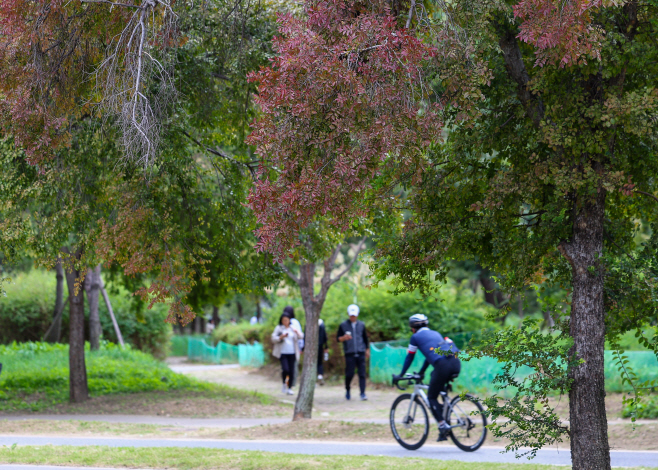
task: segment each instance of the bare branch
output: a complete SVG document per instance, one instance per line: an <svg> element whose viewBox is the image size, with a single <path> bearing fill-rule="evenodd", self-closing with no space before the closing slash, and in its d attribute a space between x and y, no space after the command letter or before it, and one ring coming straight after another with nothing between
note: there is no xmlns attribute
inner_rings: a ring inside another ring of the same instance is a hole
<svg viewBox="0 0 658 470"><path fill-rule="evenodd" d="M355 249L355 254L351 261L348 264L337 276L330 280L330 285L332 285L336 282L351 269L357 259L359 254L362 250L367 236L363 236L359 242Z"/></svg>
<svg viewBox="0 0 658 470"><path fill-rule="evenodd" d="M251 174L253 179L256 179L256 173L255 175L256 168L251 165L259 162L249 162L245 163L235 159L228 154L224 152L220 149L214 149L206 146L201 142L185 131L181 130L181 133L187 137L200 147L212 154L220 157L233 163L237 165L245 166L249 170Z"/></svg>
<svg viewBox="0 0 658 470"><path fill-rule="evenodd" d="M406 24L406 29L409 29L413 16L415 8L415 0L411 0L411 3L409 11L408 18Z"/></svg>
<svg viewBox="0 0 658 470"><path fill-rule="evenodd" d="M101 3L108 4L114 6L125 7L129 8L142 9L142 6L137 5L133 5L121 3L113 2L109 0L81 0L82 3Z"/></svg>
<svg viewBox="0 0 658 470"><path fill-rule="evenodd" d="M169 52L177 32L177 17L167 0L144 0L138 5L131 5L109 0L82 0L88 3L108 4L114 7L135 9L121 32L113 38L108 47L106 57L94 72L99 95L103 97L100 104L107 112L107 116L115 117L122 135L125 157L149 167L153 162L158 152L165 117L177 95Z"/></svg>
<svg viewBox="0 0 658 470"><path fill-rule="evenodd" d="M300 279L294 275L290 269L286 267L283 263L279 263L279 265L282 269L296 284L300 285Z"/></svg>
<svg viewBox="0 0 658 470"><path fill-rule="evenodd" d="M635 192L652 198L658 202L658 197L654 196L653 194L635 189L634 193Z"/></svg>

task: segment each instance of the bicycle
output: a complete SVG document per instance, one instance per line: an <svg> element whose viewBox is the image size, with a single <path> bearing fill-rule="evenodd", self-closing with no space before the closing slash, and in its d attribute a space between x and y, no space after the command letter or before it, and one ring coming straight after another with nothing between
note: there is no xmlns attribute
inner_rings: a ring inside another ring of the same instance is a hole
<svg viewBox="0 0 658 470"><path fill-rule="evenodd" d="M419 374L413 373L393 380L393 384L400 390L406 390L411 382L415 384L413 393L402 394L393 402L390 413L390 424L393 435L397 442L403 447L410 450L417 450L424 444L429 434L430 424L428 413L430 406L425 390L430 386L423 385ZM487 421L482 407L475 397L467 394L463 397L457 396L451 399L446 392L441 392L440 396L443 401L443 418L450 427L449 437L457 447L466 452L472 452L478 450L484 442L487 432ZM402 387L399 382L407 382L406 386ZM453 375L449 381L453 381L458 375ZM447 389L451 392L452 388L449 382Z"/></svg>

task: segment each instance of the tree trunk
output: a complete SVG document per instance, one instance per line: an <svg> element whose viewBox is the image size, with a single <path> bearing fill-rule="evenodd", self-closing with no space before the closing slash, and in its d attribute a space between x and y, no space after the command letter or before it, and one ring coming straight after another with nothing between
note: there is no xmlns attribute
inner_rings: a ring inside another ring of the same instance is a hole
<svg viewBox="0 0 658 470"><path fill-rule="evenodd" d="M611 469L605 403L604 374L604 350L605 334L604 311L604 274L598 259L603 249L603 233L605 198L605 190L599 187L599 192L594 200L578 201L574 209L573 232L571 241L560 245L560 250L572 267L572 280L573 288L570 325L570 334L574 342L570 354L583 361L568 374L573 381L569 395L571 451L573 470L593 469L606 470Z"/></svg>
<svg viewBox="0 0 658 470"><path fill-rule="evenodd" d="M85 402L88 398L88 387L85 360L85 338L84 319L85 315L84 300L84 291L80 285L76 286L76 281L82 277L80 271L71 268L71 271L66 273L66 277L69 294L69 323L70 327L69 338L69 357L70 401L73 403ZM79 260L81 252L77 251L74 256Z"/></svg>
<svg viewBox="0 0 658 470"><path fill-rule="evenodd" d="M218 311L219 313L219 307L217 306L213 306L212 318L214 327L217 328L219 324L220 321Z"/></svg>
<svg viewBox="0 0 658 470"><path fill-rule="evenodd" d="M64 287L64 271L61 264L61 258L55 266L56 278L56 297L53 315L53 323L44 338L44 341L52 343L56 343L60 341L61 335L61 320L64 307L64 297L63 293Z"/></svg>
<svg viewBox="0 0 658 470"><path fill-rule="evenodd" d="M90 350L94 351L100 349L100 340L102 331L99 314L100 280L101 265L97 265L94 269L88 269L87 279L85 285L88 289L87 292L90 312L89 319L89 328Z"/></svg>
<svg viewBox="0 0 658 470"><path fill-rule="evenodd" d="M293 421L304 419L310 419L312 415L312 409L317 371L318 337L319 332L318 321L324 299L317 303L314 294L314 283L315 263L300 265L299 286L305 313L305 345L301 377L299 381L299 390L294 409Z"/></svg>

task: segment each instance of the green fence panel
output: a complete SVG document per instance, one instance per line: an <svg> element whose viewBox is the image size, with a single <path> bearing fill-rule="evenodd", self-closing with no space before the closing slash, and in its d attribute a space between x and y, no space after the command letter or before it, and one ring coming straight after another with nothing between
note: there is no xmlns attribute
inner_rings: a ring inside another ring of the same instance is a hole
<svg viewBox="0 0 658 470"><path fill-rule="evenodd" d="M219 363L224 364L235 364L239 363L239 346L232 345L219 341L216 347L218 353L219 359Z"/></svg>
<svg viewBox="0 0 658 470"><path fill-rule="evenodd" d="M372 382L391 384L392 374L399 374L406 355L406 347L402 347L405 342L397 341L384 343L371 343L370 378ZM502 370L503 364L492 358L487 357L468 361L462 361L462 368L459 378L455 381L458 388L480 393L493 391L492 381ZM647 351L629 351L623 354L628 358L628 365L637 376L639 381L658 379L658 360L653 352ZM612 392L629 391L630 387L621 383L621 375L614 360L612 351L605 351L605 368L606 390ZM409 371L419 370L423 361L422 355L417 354ZM518 369L516 375L520 378L533 373L533 369L528 367Z"/></svg>
<svg viewBox="0 0 658 470"><path fill-rule="evenodd" d="M239 350L239 364L243 367L253 367L258 368L264 365L265 357L263 346L260 343L256 342L252 345L248 344L241 344L238 346Z"/></svg>
<svg viewBox="0 0 658 470"><path fill-rule="evenodd" d="M211 363L220 363L221 358L219 349L208 345L204 339L196 338L188 338L188 360Z"/></svg>
<svg viewBox="0 0 658 470"><path fill-rule="evenodd" d="M637 377L640 382L654 380L658 380L658 359L654 353L649 351L627 351L622 354L628 358L628 363L626 367L630 367ZM610 392L623 392L630 391L633 389L627 384L622 384L622 376L618 368L616 357L613 351L605 351L605 368L606 390Z"/></svg>
<svg viewBox="0 0 658 470"><path fill-rule="evenodd" d="M251 345L247 344L235 345L219 342L215 347L208 345L204 339L200 338L189 338L187 343L188 347L187 351L189 360L209 363L222 364L239 364L246 367L261 367L265 361L265 355L262 345L258 343Z"/></svg>

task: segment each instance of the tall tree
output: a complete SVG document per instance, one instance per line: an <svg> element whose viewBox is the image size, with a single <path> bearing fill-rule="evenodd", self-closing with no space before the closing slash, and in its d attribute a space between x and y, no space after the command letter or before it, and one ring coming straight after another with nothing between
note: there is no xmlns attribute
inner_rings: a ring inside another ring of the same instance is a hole
<svg viewBox="0 0 658 470"><path fill-rule="evenodd" d="M307 232L303 237L302 248L298 254L299 264L290 269L286 264L281 264L282 269L299 288L305 315L305 340L303 364L299 390L294 409L293 420L308 419L312 418L312 412L316 379L319 348L318 342L319 334L319 318L330 287L349 272L364 247L365 236L356 244L347 246L353 250L353 257L344 263L339 272L333 274L343 243L327 247L327 241L316 234L312 236ZM319 283L319 290L316 294L316 273L319 261L322 265L322 272ZM323 260L322 253L327 251L329 247L327 255Z"/></svg>
<svg viewBox="0 0 658 470"><path fill-rule="evenodd" d="M571 286L571 308L559 323L560 338L543 335L528 320L520 331L506 329L490 337L482 352L515 363L529 365L538 371L513 401L488 400L493 417L511 417L493 429L512 438L512 449L524 444L537 448L570 435L574 469L610 468L604 398L603 351L606 332L611 340L655 314L649 286L634 281L626 266L636 263L639 278L651 278L653 266L632 254L634 220L654 214L658 97L655 86L657 48L652 42L658 25L655 4L633 0L622 5L573 1L566 4L573 15L564 17L562 4L550 0L535 0L518 4L475 2L438 3L428 10L411 7L407 16L396 18L373 2L308 2L305 18L282 17L281 36L275 43L280 56L256 77L263 114L251 138L264 158L274 160L281 172L275 182L264 175L251 196L260 222L261 247L281 257L296 243L296 233L319 216L339 225L347 223L371 203L389 202L392 210L406 210L412 216L397 235L380 241L375 268L377 276L398 275L400 289L436 290L446 271L446 261L475 258L482 266L501 274L501 285L511 293L539 283ZM550 388L570 395L570 427L565 429L550 406L537 411L536 400L544 400ZM391 197L390 189L403 185L409 197ZM507 373L501 383L519 384ZM449 132L440 135L442 121L449 125ZM430 24L432 28L403 29Z"/></svg>

